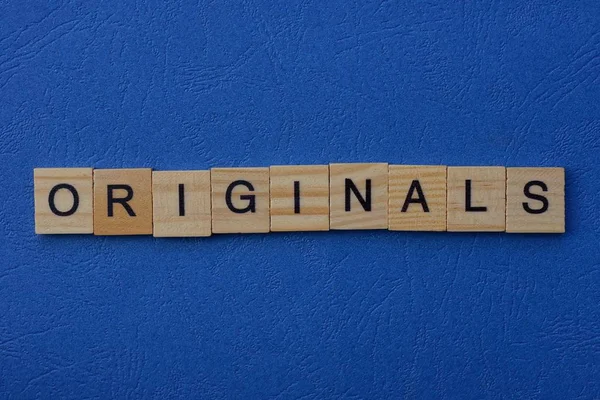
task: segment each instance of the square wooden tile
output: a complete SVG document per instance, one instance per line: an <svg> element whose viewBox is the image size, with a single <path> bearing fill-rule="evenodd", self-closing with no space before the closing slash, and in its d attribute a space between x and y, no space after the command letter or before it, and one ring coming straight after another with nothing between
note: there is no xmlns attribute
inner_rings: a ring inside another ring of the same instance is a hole
<svg viewBox="0 0 600 400"><path fill-rule="evenodd" d="M446 231L446 166L423 166L389 165L389 230L396 231Z"/></svg>
<svg viewBox="0 0 600 400"><path fill-rule="evenodd" d="M211 168L212 206L212 227L213 233L262 233L269 232L270 219L269 214L269 167L259 168Z"/></svg>
<svg viewBox="0 0 600 400"><path fill-rule="evenodd" d="M349 163L347 164L330 164L330 229L334 230L367 229L388 229L388 163ZM370 185L370 197L367 189Z"/></svg>
<svg viewBox="0 0 600 400"><path fill-rule="evenodd" d="M153 171L152 176L153 221L154 237L203 237L211 235L211 194L210 171Z"/></svg>
<svg viewBox="0 0 600 400"><path fill-rule="evenodd" d="M152 169L94 169L94 235L151 235L153 231L152 221L153 217L152 204Z"/></svg>
<svg viewBox="0 0 600 400"><path fill-rule="evenodd" d="M93 193L92 168L35 168L34 173L35 226L36 234L93 234Z"/></svg>
<svg viewBox="0 0 600 400"><path fill-rule="evenodd" d="M565 180L564 168L507 168L507 194L506 231L513 233L565 233L565 194L564 190Z"/></svg>
<svg viewBox="0 0 600 400"><path fill-rule="evenodd" d="M299 166L270 166L270 197L271 231L329 231L329 165L301 165Z"/></svg>
<svg viewBox="0 0 600 400"><path fill-rule="evenodd" d="M505 231L505 197L506 171L504 167L447 167L447 231Z"/></svg>

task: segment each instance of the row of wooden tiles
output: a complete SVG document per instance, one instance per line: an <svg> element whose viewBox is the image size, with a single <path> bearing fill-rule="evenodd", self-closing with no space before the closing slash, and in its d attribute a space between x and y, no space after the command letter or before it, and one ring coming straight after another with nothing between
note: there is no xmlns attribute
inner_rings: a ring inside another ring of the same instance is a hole
<svg viewBox="0 0 600 400"><path fill-rule="evenodd" d="M128 235L151 234L160 237L209 236L213 233L245 233L277 231L315 231L361 229L387 229L397 231L500 231L526 233L564 233L564 168L460 167L391 165L384 163L277 166L257 168L215 168L203 171L154 171L146 169L39 168L34 170L36 234L65 234Z"/></svg>

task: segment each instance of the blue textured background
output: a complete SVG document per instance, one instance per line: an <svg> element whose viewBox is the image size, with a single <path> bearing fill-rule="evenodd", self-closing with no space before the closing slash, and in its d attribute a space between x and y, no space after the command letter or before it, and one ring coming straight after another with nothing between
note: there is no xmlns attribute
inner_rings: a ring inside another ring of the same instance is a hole
<svg viewBox="0 0 600 400"><path fill-rule="evenodd" d="M443 2L256 1L136 4L93 2L2 2L0 16L0 198L0 398L8 398L320 398L532 398L600 398L600 2L570 0ZM567 234L561 235L394 233L387 231L215 236L209 239L156 240L151 237L44 237L34 235L32 171L34 167L78 166L174 169L339 162L349 161L462 165L563 166L567 169Z"/></svg>

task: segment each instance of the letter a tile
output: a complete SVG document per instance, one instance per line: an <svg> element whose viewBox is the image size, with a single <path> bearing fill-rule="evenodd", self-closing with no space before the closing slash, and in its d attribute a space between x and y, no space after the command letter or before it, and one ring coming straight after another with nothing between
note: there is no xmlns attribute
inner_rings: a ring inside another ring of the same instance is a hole
<svg viewBox="0 0 600 400"><path fill-rule="evenodd" d="M504 167L448 167L447 172L447 231L490 231L499 232L505 230L505 196L506 172Z"/></svg>
<svg viewBox="0 0 600 400"><path fill-rule="evenodd" d="M565 179L564 168L507 168L507 196L506 231L510 233L565 233L565 202L564 183Z"/></svg>
<svg viewBox="0 0 600 400"><path fill-rule="evenodd" d="M95 169L94 174L94 235L151 235L153 231L152 218L152 169Z"/></svg>
<svg viewBox="0 0 600 400"><path fill-rule="evenodd" d="M350 163L348 164L330 164L330 229L335 230L368 229L388 229L388 163Z"/></svg>
<svg viewBox="0 0 600 400"><path fill-rule="evenodd" d="M211 235L211 194L210 171L156 171L152 173L154 237L198 237Z"/></svg>
<svg viewBox="0 0 600 400"><path fill-rule="evenodd" d="M34 174L35 224L36 234L93 234L93 207L92 168L35 168Z"/></svg>
<svg viewBox="0 0 600 400"><path fill-rule="evenodd" d="M389 230L396 231L446 231L446 166L423 166L389 165Z"/></svg>
<svg viewBox="0 0 600 400"><path fill-rule="evenodd" d="M212 206L212 227L213 233L262 233L269 232L270 219L269 214L269 168L211 168Z"/></svg>

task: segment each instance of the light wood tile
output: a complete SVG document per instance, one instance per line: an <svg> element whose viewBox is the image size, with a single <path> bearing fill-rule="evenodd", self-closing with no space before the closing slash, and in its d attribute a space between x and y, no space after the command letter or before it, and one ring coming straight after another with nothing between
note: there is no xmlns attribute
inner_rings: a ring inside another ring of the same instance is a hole
<svg viewBox="0 0 600 400"><path fill-rule="evenodd" d="M270 195L271 231L329 231L329 165L301 165L299 166L270 166Z"/></svg>
<svg viewBox="0 0 600 400"><path fill-rule="evenodd" d="M447 231L505 231L505 195L506 173L504 167L447 167ZM470 191L470 205L468 199ZM468 190L469 185L471 190Z"/></svg>
<svg viewBox="0 0 600 400"><path fill-rule="evenodd" d="M269 232L270 219L269 214L269 168L211 168L212 204L212 227L213 233L260 233ZM230 204L226 204L229 198ZM228 197L228 187L230 192Z"/></svg>
<svg viewBox="0 0 600 400"><path fill-rule="evenodd" d="M93 193L92 168L35 168L34 173L35 226L36 234L93 234Z"/></svg>
<svg viewBox="0 0 600 400"><path fill-rule="evenodd" d="M211 194L210 171L153 171L152 176L153 221L154 237L205 237L211 235Z"/></svg>
<svg viewBox="0 0 600 400"><path fill-rule="evenodd" d="M396 231L446 231L446 166L423 166L389 165L389 230Z"/></svg>
<svg viewBox="0 0 600 400"><path fill-rule="evenodd" d="M330 229L334 230L367 229L387 229L388 225L388 163L349 163L347 164L330 164ZM357 196L351 188L356 188L365 204L367 209L362 205ZM367 188L369 183L371 187L370 203Z"/></svg>
<svg viewBox="0 0 600 400"><path fill-rule="evenodd" d="M95 169L94 174L94 235L151 235L153 231L152 221L153 217L152 204L152 169ZM110 195L113 201L108 200Z"/></svg>
<svg viewBox="0 0 600 400"><path fill-rule="evenodd" d="M565 233L565 198L564 187L565 181L564 168L507 168L507 194L506 231L512 233Z"/></svg>

